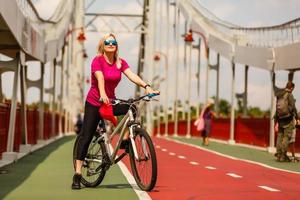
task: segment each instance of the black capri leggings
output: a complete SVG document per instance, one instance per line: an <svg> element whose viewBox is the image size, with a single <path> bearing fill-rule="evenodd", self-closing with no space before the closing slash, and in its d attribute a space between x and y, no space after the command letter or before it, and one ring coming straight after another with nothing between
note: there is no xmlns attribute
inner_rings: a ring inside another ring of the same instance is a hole
<svg viewBox="0 0 300 200"><path fill-rule="evenodd" d="M97 128L99 121L102 119L98 111L100 107L99 106L95 106L86 101L85 103L85 107L83 125L81 131L79 135L79 139L77 149L77 155L76 159L79 160L84 160L85 157L87 153L89 145ZM129 106L128 104L116 104L118 105L113 105L113 112L115 116L125 115L128 112ZM134 112L134 115L136 115L136 112ZM137 109L133 109L134 111Z"/></svg>

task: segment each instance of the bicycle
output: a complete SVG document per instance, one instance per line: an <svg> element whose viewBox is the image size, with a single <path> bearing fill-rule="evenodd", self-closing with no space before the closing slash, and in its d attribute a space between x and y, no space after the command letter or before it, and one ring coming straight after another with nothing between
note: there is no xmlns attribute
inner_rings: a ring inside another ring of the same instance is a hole
<svg viewBox="0 0 300 200"><path fill-rule="evenodd" d="M97 187L103 180L107 171L108 171L111 166L117 163L129 153L131 167L135 181L141 190L150 191L154 188L157 178L157 163L155 150L151 138L146 131L134 117L133 112L137 107L132 105L138 104L141 101L150 101L153 97L159 94L149 94L135 99L124 100L120 99L116 99L112 101L113 105L121 103L125 103L130 105L127 113L119 123L115 129L110 135L107 133L104 121L100 120L97 130L93 137L88 149L88 152L84 160L82 168L82 176L81 183L87 187ZM117 154L124 136L126 127L129 127L129 139L128 148L121 155L117 157ZM73 151L73 165L75 170L77 148L80 134L76 139ZM112 148L111 142L113 137L120 131L121 129L120 135L114 150Z"/></svg>

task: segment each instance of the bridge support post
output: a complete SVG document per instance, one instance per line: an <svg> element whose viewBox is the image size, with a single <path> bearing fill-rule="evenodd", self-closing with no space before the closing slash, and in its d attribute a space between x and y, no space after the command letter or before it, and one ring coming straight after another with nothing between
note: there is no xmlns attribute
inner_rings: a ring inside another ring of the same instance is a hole
<svg viewBox="0 0 300 200"><path fill-rule="evenodd" d="M44 82L45 64L41 62L40 63L41 76L40 79L39 84L40 94L39 111L39 126L38 141L42 141L44 137L43 138L44 130L44 90L45 90L44 86Z"/></svg>
<svg viewBox="0 0 300 200"><path fill-rule="evenodd" d="M63 46L62 50L61 63L60 61L61 65L61 84L60 91L59 106L60 104L59 111L60 112L59 119L59 130L60 134L63 134L64 130L62 128L62 123L64 123L62 119L64 111L63 103L64 101L63 102L64 94L64 69L65 63L64 65L65 53L65 46Z"/></svg>
<svg viewBox="0 0 300 200"><path fill-rule="evenodd" d="M243 104L243 115L244 117L247 116L247 112L248 96L248 75L249 67L247 64L245 67L245 76L244 89Z"/></svg>
<svg viewBox="0 0 300 200"><path fill-rule="evenodd" d="M20 83L21 95L21 130L22 140L22 144L20 147L20 152L26 153L30 152L31 148L31 145L28 144L28 140L27 121L27 114L26 110L27 94L26 74L27 67L25 64L25 54L22 52L20 52Z"/></svg>
<svg viewBox="0 0 300 200"><path fill-rule="evenodd" d="M192 80L191 73L192 57L192 44L190 41L188 44L189 53L188 74L188 92L187 90L188 96L187 94L188 100L188 104L187 102L188 109L187 126L187 133L186 137L189 138L191 137L191 78Z"/></svg>
<svg viewBox="0 0 300 200"><path fill-rule="evenodd" d="M276 151L275 144L275 136L274 125L274 121L273 117L275 112L275 98L274 93L275 83L276 75L273 69L270 73L271 77L271 99L270 116L270 128L269 139L269 143L268 152L273 153L277 152Z"/></svg>
<svg viewBox="0 0 300 200"><path fill-rule="evenodd" d="M14 150L14 145L15 125L16 120L17 102L17 93L19 81L20 69L20 53L17 53L16 57L14 60L8 61L0 61L1 70L4 71L14 71L13 90L11 102L10 112L9 125L7 143L7 151L2 154L2 159L4 160L11 161L15 161L17 158L17 154Z"/></svg>
<svg viewBox="0 0 300 200"><path fill-rule="evenodd" d="M219 88L220 72L220 55L221 54L217 53L217 63L214 65L209 65L210 69L215 70L216 72L216 90L215 105L214 104L215 111L217 116L219 116Z"/></svg>
<svg viewBox="0 0 300 200"><path fill-rule="evenodd" d="M217 116L219 116L219 93L220 83L219 85L220 81L220 55L221 54L217 53L217 62L216 69L217 75L216 80L217 78L216 83L216 91L215 106L215 111Z"/></svg>
<svg viewBox="0 0 300 200"><path fill-rule="evenodd" d="M168 100L169 96L168 95L168 89L169 91L168 85L169 87L168 80L169 82L168 77L169 65L168 67L169 59L169 43L170 25L170 14L169 10L170 6L170 1L168 0L166 2L166 9L167 19L166 36L167 34L166 40L166 44L167 50L166 48L165 69L165 104L164 108L165 107L164 111L165 111L164 119L165 123L165 131L164 135L167 136L168 136Z"/></svg>
<svg viewBox="0 0 300 200"><path fill-rule="evenodd" d="M233 58L231 62L232 68L232 84L231 91L232 89L231 98L231 111L230 128L230 137L228 143L231 144L235 144L234 136L235 128L235 64Z"/></svg>
<svg viewBox="0 0 300 200"><path fill-rule="evenodd" d="M149 70L149 75L147 80L152 81L154 76L153 75L153 60L155 41L155 22L156 16L155 18L156 12L155 13L156 4L156 0L153 0L149 1L148 23L147 27L146 42L148 47L146 50L146 56L147 66ZM153 108L151 104L148 104L146 108L147 109L146 118L146 124L147 130L152 136L153 132L153 114L154 116Z"/></svg>
<svg viewBox="0 0 300 200"><path fill-rule="evenodd" d="M206 81L205 96L205 104L206 104L209 98L208 92L209 86L209 70L210 66L209 61L210 50L211 49L207 48L207 52L206 57L207 55L206 64Z"/></svg>
<svg viewBox="0 0 300 200"><path fill-rule="evenodd" d="M178 77L179 59L179 35L180 29L179 25L180 19L180 12L178 8L178 6L176 3L175 12L175 50L175 59L176 57L175 66L175 90L174 109L174 136L177 137L178 135Z"/></svg>
<svg viewBox="0 0 300 200"><path fill-rule="evenodd" d="M56 99L56 67L57 63L55 58L53 61L53 91L52 96L53 94L52 101L52 106L51 115L52 119L51 122L52 126L51 124L51 136L54 137L56 133L55 134L56 126L56 112L57 108Z"/></svg>
<svg viewBox="0 0 300 200"><path fill-rule="evenodd" d="M192 47L198 50L197 67L197 71L196 75L197 79L197 98L199 101L200 103L200 85L201 71L200 73L201 69L201 38L199 38L199 44ZM200 114L200 105L196 100L196 117L198 118Z"/></svg>

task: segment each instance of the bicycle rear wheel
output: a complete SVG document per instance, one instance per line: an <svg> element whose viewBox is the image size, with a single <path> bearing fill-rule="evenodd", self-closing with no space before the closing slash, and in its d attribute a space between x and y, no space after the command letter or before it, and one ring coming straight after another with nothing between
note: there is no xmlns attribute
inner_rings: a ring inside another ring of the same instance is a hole
<svg viewBox="0 0 300 200"><path fill-rule="evenodd" d="M134 152L132 144L130 144L129 149L130 160L132 172L134 177L137 184L142 190L147 191L151 191L154 187L156 183L157 177L157 163L155 150L152 141L150 137L144 129L140 128L135 128L134 131L134 136L135 134L134 140L137 152L138 158L135 158Z"/></svg>
<svg viewBox="0 0 300 200"><path fill-rule="evenodd" d="M103 156L106 151L105 149L105 145L103 141L98 141L96 136L94 136L89 146L87 154L83 163L82 170L82 176L81 183L87 187L95 187L97 186L103 181L106 171L104 168L97 169L104 161L104 156ZM76 153L77 155L78 142L80 138L80 134L76 139L74 146L73 153L73 165L75 170L76 164L76 157L77 159Z"/></svg>

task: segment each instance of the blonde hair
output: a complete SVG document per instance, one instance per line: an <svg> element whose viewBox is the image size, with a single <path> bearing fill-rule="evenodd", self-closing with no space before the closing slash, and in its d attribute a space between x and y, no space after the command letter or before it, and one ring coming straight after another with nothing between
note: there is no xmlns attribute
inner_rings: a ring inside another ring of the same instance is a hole
<svg viewBox="0 0 300 200"><path fill-rule="evenodd" d="M105 34L104 37L100 39L99 44L97 50L98 55L100 56L105 54L104 47L104 42L107 38L112 37L116 40L116 36L114 34L110 33L109 34ZM114 56L117 67L118 68L120 69L121 67L121 57L120 59L118 49L118 45L117 43L115 54Z"/></svg>

